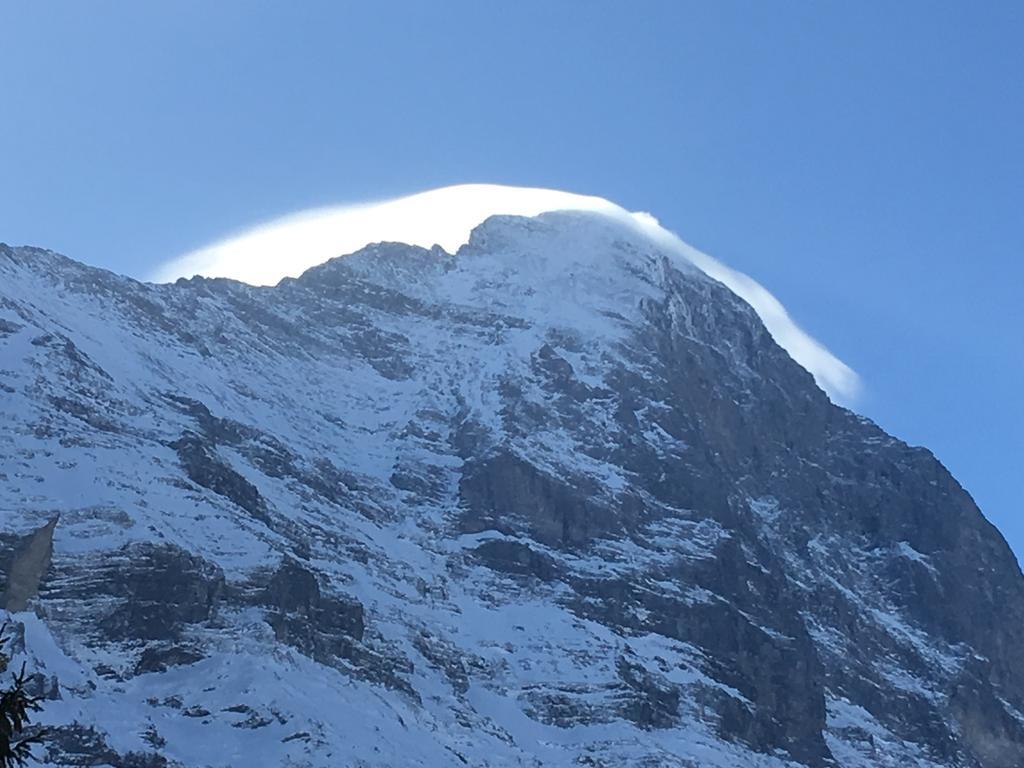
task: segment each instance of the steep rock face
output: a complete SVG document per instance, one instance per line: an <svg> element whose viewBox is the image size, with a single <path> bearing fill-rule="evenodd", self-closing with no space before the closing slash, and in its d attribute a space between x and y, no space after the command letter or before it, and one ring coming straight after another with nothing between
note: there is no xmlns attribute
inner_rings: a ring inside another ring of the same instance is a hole
<svg viewBox="0 0 1024 768"><path fill-rule="evenodd" d="M311 765L963 766L1001 768L1024 764L1024 579L1006 544L935 458L832 403L772 339L748 305L685 261L613 222L585 214L548 214L532 219L498 217L482 224L458 255L395 244L376 245L265 289L201 278L149 287L34 249L0 247L0 563L13 584L28 538L58 512L51 563L22 614L25 658L59 682L46 716L66 737L49 759L89 750L113 765L142 759L187 765L232 765L239 759Z"/></svg>
<svg viewBox="0 0 1024 768"><path fill-rule="evenodd" d="M38 595L39 584L51 565L53 532L58 518L54 519L24 539L19 547L11 553L10 561L4 569L7 576L3 599L4 609L10 612L25 611L30 601Z"/></svg>

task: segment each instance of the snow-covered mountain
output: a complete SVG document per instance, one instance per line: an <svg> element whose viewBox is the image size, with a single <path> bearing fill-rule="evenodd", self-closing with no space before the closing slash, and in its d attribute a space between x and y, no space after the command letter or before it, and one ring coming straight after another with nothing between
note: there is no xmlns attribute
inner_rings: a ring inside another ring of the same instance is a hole
<svg viewBox="0 0 1024 768"><path fill-rule="evenodd" d="M751 307L699 269L613 219L579 212L487 219L456 254L398 244L377 244L266 288L203 277L149 286L37 249L0 246L0 563L5 604L18 624L17 648L48 700L40 719L52 727L46 760L51 765L192 766L977 766L1005 768L1024 765L1024 578L1003 539L929 451L908 446L830 400L771 337Z"/></svg>

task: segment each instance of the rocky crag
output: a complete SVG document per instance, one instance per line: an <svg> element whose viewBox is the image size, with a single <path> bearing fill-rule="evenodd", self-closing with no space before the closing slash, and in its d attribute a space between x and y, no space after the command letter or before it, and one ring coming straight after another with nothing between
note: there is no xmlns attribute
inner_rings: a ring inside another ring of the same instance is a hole
<svg viewBox="0 0 1024 768"><path fill-rule="evenodd" d="M18 626L15 651L34 669L51 733L43 762L53 765L168 766L786 766L1014 768L1024 762L1024 577L1006 544L938 460L833 403L771 337L748 305L690 264L618 224L588 213L489 218L456 255L397 244L377 244L269 288L198 278L167 285L141 284L38 249L0 246L0 590Z"/></svg>

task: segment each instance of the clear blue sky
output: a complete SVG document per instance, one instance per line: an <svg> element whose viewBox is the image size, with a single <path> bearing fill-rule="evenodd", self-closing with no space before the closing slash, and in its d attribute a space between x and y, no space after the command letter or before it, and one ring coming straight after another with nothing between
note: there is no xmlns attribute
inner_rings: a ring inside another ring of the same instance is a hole
<svg viewBox="0 0 1024 768"><path fill-rule="evenodd" d="M559 188L603 196L632 209L649 210L691 243L762 281L798 320L862 375L867 389L857 408L901 438L931 447L973 494L1020 554L1024 554L1021 484L1024 456L1024 5L1014 2L569 2L221 2L112 3L3 3L0 15L0 241L44 245L89 263L140 277L164 260L252 223L309 206L385 197L460 182L490 182Z"/></svg>

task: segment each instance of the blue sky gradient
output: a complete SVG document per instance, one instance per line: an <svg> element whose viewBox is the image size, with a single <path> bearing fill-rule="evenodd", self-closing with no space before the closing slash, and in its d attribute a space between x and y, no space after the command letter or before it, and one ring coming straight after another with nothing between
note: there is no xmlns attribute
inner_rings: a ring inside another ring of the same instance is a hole
<svg viewBox="0 0 1024 768"><path fill-rule="evenodd" d="M861 374L866 390L856 408L901 438L930 447L967 487L1017 550L1024 554L1020 477L1024 468L1024 50L1024 6L1017 3L548 2L335 3L331 2L7 3L0 10L0 241L47 246L83 261L136 276L148 275L158 264L251 224L307 207L384 198L449 184L487 182L558 188L605 197L633 210L648 210L692 244L756 278L782 300L794 318Z"/></svg>

